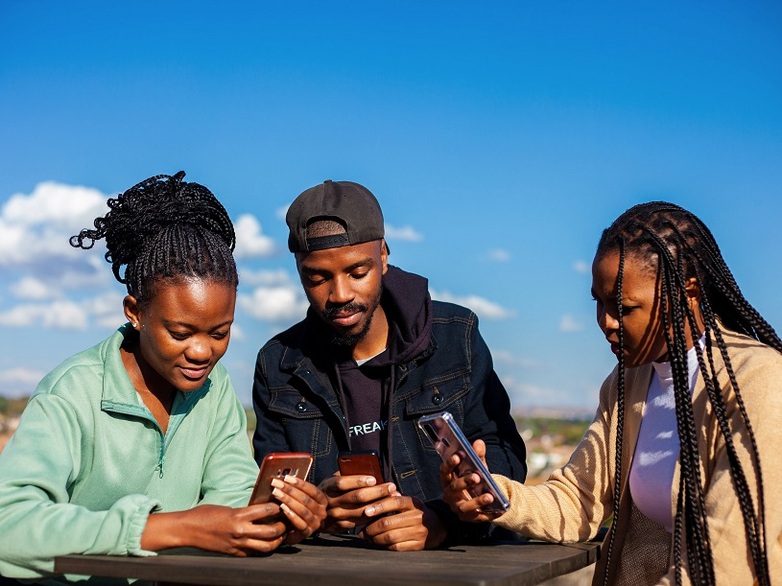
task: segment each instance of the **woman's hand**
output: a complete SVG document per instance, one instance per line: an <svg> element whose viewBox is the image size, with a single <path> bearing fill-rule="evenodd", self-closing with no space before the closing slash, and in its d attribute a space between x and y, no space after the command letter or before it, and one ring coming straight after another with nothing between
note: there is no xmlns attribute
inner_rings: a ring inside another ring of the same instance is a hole
<svg viewBox="0 0 782 586"><path fill-rule="evenodd" d="M246 556L254 552L268 553L277 548L286 539L287 529L281 518L280 504L271 502L239 508L214 505L201 505L189 510L169 513L154 513L149 515L141 540L141 548L154 551L177 547L191 547L238 556Z"/></svg>
<svg viewBox="0 0 782 586"><path fill-rule="evenodd" d="M326 517L328 500L325 494L316 486L304 480L288 475L283 480L276 478L271 481L273 488L272 495L281 503L280 508L289 522L290 530L284 543L294 544L299 542L320 530Z"/></svg>
<svg viewBox="0 0 782 586"><path fill-rule="evenodd" d="M443 490L443 499L461 520L469 522L489 522L502 514L498 512L484 512L483 508L493 502L494 498L491 494L484 493L476 497L470 496L469 489L481 483L480 476L476 473L471 473L461 477L457 474L458 465L462 462L459 455L455 454L440 465L440 477ZM473 448L483 463L488 468L485 458L486 448L484 441L479 439L473 443Z"/></svg>

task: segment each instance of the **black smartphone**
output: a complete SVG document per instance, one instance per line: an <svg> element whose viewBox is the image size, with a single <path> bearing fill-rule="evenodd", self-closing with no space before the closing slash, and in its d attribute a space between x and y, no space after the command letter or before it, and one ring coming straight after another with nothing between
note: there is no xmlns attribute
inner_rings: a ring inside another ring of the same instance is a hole
<svg viewBox="0 0 782 586"><path fill-rule="evenodd" d="M448 460L454 453L458 453L461 461L456 470L457 475L461 477L473 473L477 473L481 480L479 484L470 488L469 492L474 498L487 492L493 496L493 502L483 507L483 512L505 512L510 506L509 502L499 488L450 413L448 411L421 417L418 422L419 427L430 441L444 462Z"/></svg>
<svg viewBox="0 0 782 586"><path fill-rule="evenodd" d="M373 476L376 480L378 484L384 482L381 465L377 451L372 450L368 451L360 451L340 452L338 459L338 463L340 475L345 476L358 475Z"/></svg>
<svg viewBox="0 0 782 586"><path fill-rule="evenodd" d="M275 478L283 479L287 475L295 476L305 480L313 461L312 454L301 452L274 452L266 455L263 459L249 504L256 504L265 503L270 500L272 491L271 481Z"/></svg>

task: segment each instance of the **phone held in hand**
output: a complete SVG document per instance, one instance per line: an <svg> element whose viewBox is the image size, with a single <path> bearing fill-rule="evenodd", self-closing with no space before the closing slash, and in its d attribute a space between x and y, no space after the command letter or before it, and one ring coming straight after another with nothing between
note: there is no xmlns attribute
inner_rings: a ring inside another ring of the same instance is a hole
<svg viewBox="0 0 782 586"><path fill-rule="evenodd" d="M455 471L460 477L473 473L479 474L481 482L467 490L473 498L488 492L493 496L493 502L481 508L485 512L506 512L510 504L493 479L486 467L477 455L466 437L454 419L450 412L442 412L422 417L418 421L419 427L431 442L443 461L447 460L456 452L459 456L461 461Z"/></svg>
<svg viewBox="0 0 782 586"><path fill-rule="evenodd" d="M312 455L304 452L274 452L266 455L262 462L252 495L249 501L249 505L267 503L271 498L272 489L271 482L274 478L282 479L288 475L295 476L305 480L313 461Z"/></svg>
<svg viewBox="0 0 782 586"><path fill-rule="evenodd" d="M354 475L373 476L379 484L384 482L379 457L377 451L370 450L368 451L360 451L340 452L338 459L339 472L341 476L350 476Z"/></svg>

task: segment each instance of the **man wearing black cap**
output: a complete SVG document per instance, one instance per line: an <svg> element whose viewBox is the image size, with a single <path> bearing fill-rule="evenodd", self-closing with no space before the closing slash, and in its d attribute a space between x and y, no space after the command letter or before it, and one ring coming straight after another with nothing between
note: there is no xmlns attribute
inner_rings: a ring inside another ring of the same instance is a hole
<svg viewBox="0 0 782 586"><path fill-rule="evenodd" d="M305 319L269 341L258 353L252 398L258 420L253 441L257 461L272 451L303 451L315 456L310 478L329 496L329 515L324 531L355 531L377 545L396 550L416 550L487 537L492 527L460 523L441 499L438 456L415 423L422 415L449 410L470 440L484 439L490 470L523 482L526 472L525 449L509 411L509 399L492 366L489 350L478 331L476 315L464 307L430 300L427 279L389 265L382 210L371 192L357 183L327 181L301 193L288 209L289 243L310 306ZM379 455L385 483L363 475L335 476L340 452L376 451Z"/></svg>

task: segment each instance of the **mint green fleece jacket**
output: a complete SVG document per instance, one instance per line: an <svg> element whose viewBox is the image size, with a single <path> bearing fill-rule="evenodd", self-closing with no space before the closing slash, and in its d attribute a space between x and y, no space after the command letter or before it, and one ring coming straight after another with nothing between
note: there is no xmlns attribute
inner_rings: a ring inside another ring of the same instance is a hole
<svg viewBox="0 0 782 586"><path fill-rule="evenodd" d="M223 366L218 363L201 389L176 395L165 435L132 385L121 360L119 349L130 327L126 324L103 342L66 360L40 382L23 414L17 430L0 455L0 576L19 578L37 578L52 573L54 556L73 553L132 555L155 555L140 548L140 539L149 513L185 510L204 503L243 507L248 501L257 473L246 430L246 416Z"/></svg>

